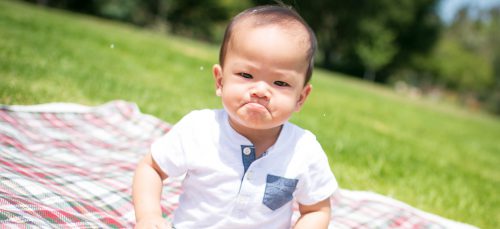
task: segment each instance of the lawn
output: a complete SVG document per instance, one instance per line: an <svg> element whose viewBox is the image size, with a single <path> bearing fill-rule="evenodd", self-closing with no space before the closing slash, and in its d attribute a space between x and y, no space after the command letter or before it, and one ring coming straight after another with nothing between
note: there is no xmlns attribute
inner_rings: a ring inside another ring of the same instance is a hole
<svg viewBox="0 0 500 229"><path fill-rule="evenodd" d="M396 198L421 209L449 218L476 225L483 228L498 228L500 224L500 199L498 193L500 189L500 119L483 113L467 111L455 106L423 99L414 99L395 93L392 89L356 80L331 72L316 70L313 77L313 92L302 111L294 116L292 121L315 133L328 154L332 168L342 188L358 190L369 190ZM173 124L190 110L202 108L220 108L221 104L215 93L210 67L217 62L218 46L160 33L110 21L11 1L0 1L0 104L33 104L59 101L95 105L117 99L136 102L143 112L151 114Z"/></svg>

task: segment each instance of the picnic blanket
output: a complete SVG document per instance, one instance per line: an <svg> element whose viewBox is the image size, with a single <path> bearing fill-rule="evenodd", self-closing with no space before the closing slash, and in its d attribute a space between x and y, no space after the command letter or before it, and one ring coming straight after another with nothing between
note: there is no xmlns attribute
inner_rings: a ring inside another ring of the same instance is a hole
<svg viewBox="0 0 500 229"><path fill-rule="evenodd" d="M89 107L76 104L57 103L28 106L0 106L0 228L36 227L45 228L133 228L135 220L131 196L131 186L134 169L137 162L148 150L149 146L153 140L168 132L170 125L155 117L141 113L135 104L124 101L113 101L97 107ZM352 191L341 189L331 200L333 207L330 228L473 228L472 226L449 220L419 210L396 200L370 192ZM161 205L165 217L169 220L178 204L178 197L181 191L181 180L169 180L165 183ZM295 205L293 220L297 219L299 215Z"/></svg>

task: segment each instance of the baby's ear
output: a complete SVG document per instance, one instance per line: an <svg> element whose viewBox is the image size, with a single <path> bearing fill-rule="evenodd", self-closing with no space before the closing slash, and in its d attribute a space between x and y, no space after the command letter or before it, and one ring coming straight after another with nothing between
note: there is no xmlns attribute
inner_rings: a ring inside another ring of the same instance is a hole
<svg viewBox="0 0 500 229"><path fill-rule="evenodd" d="M213 75L215 82L216 90L216 94L217 96L221 96L222 94L222 68L219 64L215 64L212 69Z"/></svg>
<svg viewBox="0 0 500 229"><path fill-rule="evenodd" d="M308 83L302 90L302 91L298 100L296 104L295 112L299 112L301 108L307 99L312 89L312 85Z"/></svg>

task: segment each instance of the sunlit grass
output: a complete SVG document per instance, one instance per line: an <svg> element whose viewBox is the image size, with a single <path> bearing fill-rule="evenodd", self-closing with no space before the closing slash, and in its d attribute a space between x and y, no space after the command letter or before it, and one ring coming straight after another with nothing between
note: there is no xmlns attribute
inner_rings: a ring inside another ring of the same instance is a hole
<svg viewBox="0 0 500 229"><path fill-rule="evenodd" d="M498 119L481 113L472 113L452 106L424 100L415 100L396 94L390 89L347 78L330 72L316 71L313 80L314 89L303 110L291 120L314 132L329 155L332 167L342 187L348 189L369 190L394 197L422 209L450 218L486 228L496 228L500 223L500 199L497 194L500 187L500 175L498 167L500 163L500 123ZM117 23L80 15L0 0L0 104L33 104L60 101L95 105L116 99L122 99L137 103L143 112L151 114L173 124L192 109L221 107L219 99L215 96L210 67L217 61L218 47L182 38L160 34Z"/></svg>
<svg viewBox="0 0 500 229"><path fill-rule="evenodd" d="M497 140L500 136L499 122L493 118L477 114L473 114L451 107L437 107L443 105L430 102L402 98L386 89L368 85L340 77L320 77L331 73L320 73L315 80L315 90L312 98L298 117L301 123L316 132L325 149L332 155L332 166L344 188L371 190L388 195L407 202L422 209L455 219L473 223L479 226L491 228L498 224L498 202L499 174L498 170L500 147Z"/></svg>
<svg viewBox="0 0 500 229"><path fill-rule="evenodd" d="M211 65L218 55L215 47L176 37L167 37L128 26L81 16L77 18L65 12L48 13L44 10L36 10L5 2L0 10L2 19L0 25L3 29L0 33L1 45L0 63L2 78L0 95L3 103L37 103L51 101L70 101L93 105L114 99L130 100L140 104L144 111L176 120L186 113L190 107L214 106L218 104L212 88Z"/></svg>

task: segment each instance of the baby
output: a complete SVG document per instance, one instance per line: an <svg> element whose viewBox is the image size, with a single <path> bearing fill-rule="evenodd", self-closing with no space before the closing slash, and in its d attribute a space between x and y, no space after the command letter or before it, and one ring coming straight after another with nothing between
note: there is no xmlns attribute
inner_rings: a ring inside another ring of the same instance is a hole
<svg viewBox="0 0 500 229"><path fill-rule="evenodd" d="M137 167L133 183L133 198L137 223L136 228L171 228L162 217L160 203L163 181L168 177L185 176L182 183L183 191L180 197L179 207L174 211L173 226L178 229L209 228L305 228L327 228L330 218L330 196L337 190L338 186L329 166L327 157L312 133L288 122L294 112L298 112L310 94L312 87L309 83L312 73L316 41L313 31L295 11L285 6L258 6L244 11L235 17L227 27L220 52L219 61L213 68L217 96L221 97L224 109L194 111L185 116L164 136L155 141L151 147L151 152L144 157ZM291 226L292 199L297 200L301 217Z"/></svg>

